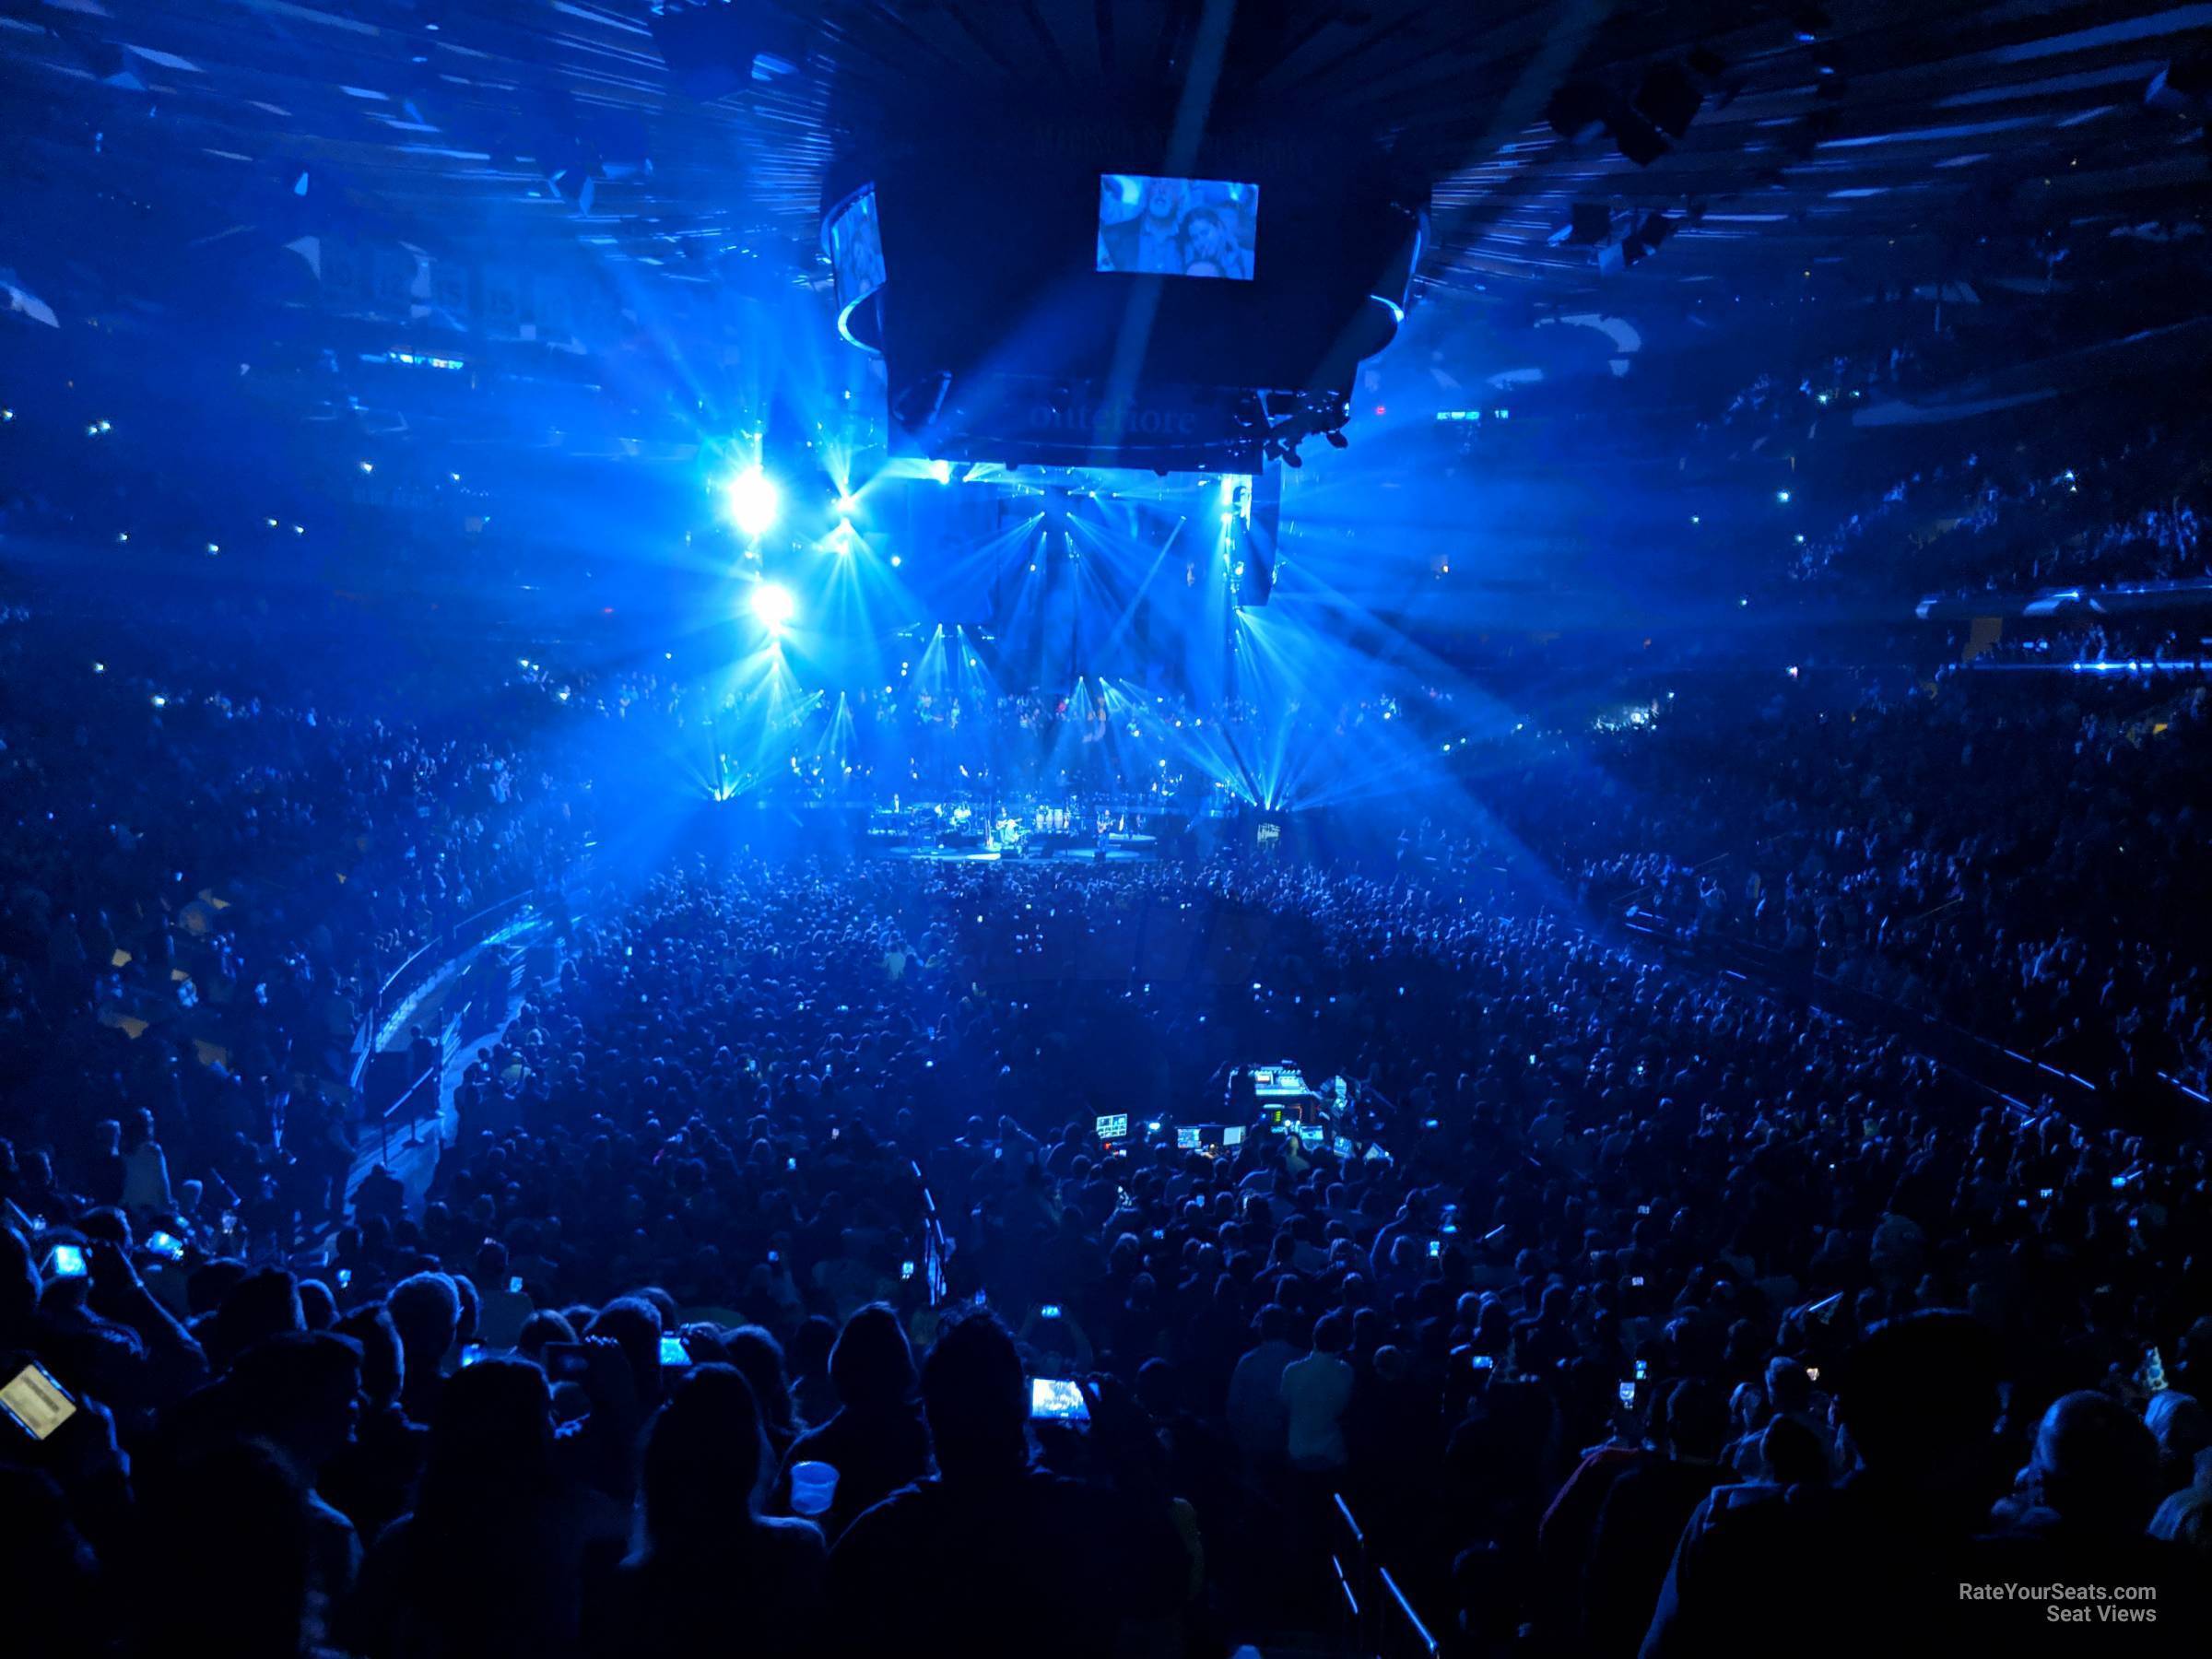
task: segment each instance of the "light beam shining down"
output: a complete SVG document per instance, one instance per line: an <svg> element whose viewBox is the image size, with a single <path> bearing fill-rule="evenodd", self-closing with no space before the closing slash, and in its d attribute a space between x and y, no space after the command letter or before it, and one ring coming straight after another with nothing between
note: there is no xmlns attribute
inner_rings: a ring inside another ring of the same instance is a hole
<svg viewBox="0 0 2212 1659"><path fill-rule="evenodd" d="M772 633L778 633L791 621L795 610L794 601L789 591L779 583L761 582L754 587L750 599L750 606L756 618Z"/></svg>
<svg viewBox="0 0 2212 1659"><path fill-rule="evenodd" d="M759 538L775 524L780 506L780 493L774 482L759 467L752 467L737 476L725 487L731 519L747 538Z"/></svg>

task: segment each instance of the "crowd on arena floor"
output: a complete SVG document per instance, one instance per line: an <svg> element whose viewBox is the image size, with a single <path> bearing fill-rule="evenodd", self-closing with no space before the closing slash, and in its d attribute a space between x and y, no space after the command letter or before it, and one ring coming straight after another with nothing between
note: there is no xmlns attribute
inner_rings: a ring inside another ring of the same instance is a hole
<svg viewBox="0 0 2212 1659"><path fill-rule="evenodd" d="M226 1560L245 1645L382 1653L625 1651L758 1622L769 1652L1126 1650L1107 1606L1169 1651L1204 1651L1320 1526L1322 1495L1340 1489L1423 1594L1466 1608L1478 1644L1530 1624L1567 1652L1715 1652L1848 1561L1936 1618L1956 1579L2111 1571L2154 1587L2177 1631L2191 1615L2184 1545L2205 1540L2203 1379L2201 1150L2171 1154L1985 1100L1897 1046L1641 960L1545 920L1506 920L1397 884L1294 869L970 872L888 866L684 872L598 901L470 1091L429 1207L406 1216L373 1183L321 1259L235 1258L188 1218L144 1203L51 1202L38 1235L8 1231L5 1346L43 1364L80 1412L29 1459L47 1514L65 1512L51 1653L132 1635L98 1574L150 1562L181 1587ZM1357 1080L1385 1161L1252 1130L1233 1155L1097 1142L1094 1112L1242 1115L1214 1056L1285 1052ZM1025 1375L1099 1374L1092 1439L1053 1435L1032 1468ZM951 1238L947 1306L927 1295L924 1180ZM833 1501L801 1522L792 1472L818 1462L839 1471ZM1097 971L1122 952L1184 977L1145 992ZM1276 983L1208 983L1258 947ZM89 1272L38 1284L56 1245L81 1247ZM948 1594L1015 1561L1017 1591ZM187 1241L179 1264L146 1253L156 1229ZM1127 1065L1131 1029L1146 1032L1152 1076Z"/></svg>

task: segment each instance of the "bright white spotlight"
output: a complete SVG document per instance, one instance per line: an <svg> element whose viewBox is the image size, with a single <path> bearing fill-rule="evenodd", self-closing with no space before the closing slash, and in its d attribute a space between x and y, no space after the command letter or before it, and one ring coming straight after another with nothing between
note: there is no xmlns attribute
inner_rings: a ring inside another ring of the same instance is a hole
<svg viewBox="0 0 2212 1659"><path fill-rule="evenodd" d="M758 538L774 524L780 506L780 493L775 484L759 467L753 467L733 478L726 488L729 509L734 523L747 537Z"/></svg>
<svg viewBox="0 0 2212 1659"><path fill-rule="evenodd" d="M839 517L848 519L857 514L861 506L857 499L849 495L840 495L833 503L833 510Z"/></svg>
<svg viewBox="0 0 2212 1659"><path fill-rule="evenodd" d="M929 465L929 475L939 484L947 484L951 481L952 466L948 460L935 460Z"/></svg>
<svg viewBox="0 0 2212 1659"><path fill-rule="evenodd" d="M754 587L750 599L751 608L756 617L771 633L780 631L792 619L795 607L793 596L787 589L777 583L762 582Z"/></svg>

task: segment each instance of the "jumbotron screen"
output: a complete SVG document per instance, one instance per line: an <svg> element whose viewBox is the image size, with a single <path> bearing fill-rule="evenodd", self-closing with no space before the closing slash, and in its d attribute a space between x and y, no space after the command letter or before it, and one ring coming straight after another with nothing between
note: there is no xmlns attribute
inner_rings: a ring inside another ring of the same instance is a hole
<svg viewBox="0 0 2212 1659"><path fill-rule="evenodd" d="M1249 281L1254 276L1259 187L1256 183L1106 173L1100 177L1096 270L1104 273L1158 274Z"/></svg>
<svg viewBox="0 0 2212 1659"><path fill-rule="evenodd" d="M872 185L860 190L835 209L825 224L821 239L832 265L836 297L840 307L849 307L886 281L886 269L875 189Z"/></svg>

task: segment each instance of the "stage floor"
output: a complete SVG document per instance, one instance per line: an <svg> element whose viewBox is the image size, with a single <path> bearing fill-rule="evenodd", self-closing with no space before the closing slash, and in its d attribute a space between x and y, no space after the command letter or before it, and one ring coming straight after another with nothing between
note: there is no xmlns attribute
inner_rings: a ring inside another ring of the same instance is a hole
<svg viewBox="0 0 2212 1659"><path fill-rule="evenodd" d="M1032 853L1018 853L975 848L948 848L933 845L911 844L871 849L873 856L901 861L976 864L1006 863L1032 865L1051 864L1141 864L1158 861L1157 845L1136 849L1114 846L1102 854L1093 847L1060 849Z"/></svg>

